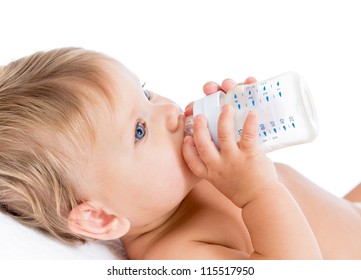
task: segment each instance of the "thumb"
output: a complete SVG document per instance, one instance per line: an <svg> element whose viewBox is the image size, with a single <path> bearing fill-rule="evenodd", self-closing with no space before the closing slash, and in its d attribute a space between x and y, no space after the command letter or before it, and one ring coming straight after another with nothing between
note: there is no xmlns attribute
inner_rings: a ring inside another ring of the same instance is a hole
<svg viewBox="0 0 361 280"><path fill-rule="evenodd" d="M253 111L250 111L247 116L245 122L243 126L241 138L239 145L242 150L249 151L255 150L258 144L257 134L258 126L258 118L257 114Z"/></svg>

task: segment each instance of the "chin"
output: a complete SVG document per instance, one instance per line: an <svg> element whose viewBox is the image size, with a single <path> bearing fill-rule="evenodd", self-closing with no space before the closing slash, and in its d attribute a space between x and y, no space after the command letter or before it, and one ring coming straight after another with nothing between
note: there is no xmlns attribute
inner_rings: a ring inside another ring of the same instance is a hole
<svg viewBox="0 0 361 280"><path fill-rule="evenodd" d="M191 189L196 185L203 180L203 179L195 175L187 166L187 170L185 175L186 177L186 182L188 186L189 189Z"/></svg>

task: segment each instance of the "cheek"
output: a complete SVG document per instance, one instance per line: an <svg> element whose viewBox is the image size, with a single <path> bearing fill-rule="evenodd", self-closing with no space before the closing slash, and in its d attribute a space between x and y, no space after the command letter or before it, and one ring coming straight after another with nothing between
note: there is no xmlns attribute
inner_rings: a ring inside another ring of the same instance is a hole
<svg viewBox="0 0 361 280"><path fill-rule="evenodd" d="M165 191L174 189L175 186L180 186L184 185L185 181L185 170L186 166L180 151L174 147L163 145L163 146L156 155L151 158L150 157L146 163L147 168L147 175L149 179L149 182L152 182L160 188L161 188Z"/></svg>
<svg viewBox="0 0 361 280"><path fill-rule="evenodd" d="M183 173L179 163L175 158L170 156L165 155L164 157L159 157L152 162L150 168L150 172L149 176L150 182L152 182L156 185L160 187L164 184L164 189L167 189L167 187L183 180Z"/></svg>

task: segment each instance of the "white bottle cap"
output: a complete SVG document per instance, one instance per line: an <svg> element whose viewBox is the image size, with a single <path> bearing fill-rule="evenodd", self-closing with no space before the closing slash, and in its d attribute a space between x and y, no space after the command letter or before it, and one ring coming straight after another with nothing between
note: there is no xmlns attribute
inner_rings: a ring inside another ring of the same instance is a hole
<svg viewBox="0 0 361 280"><path fill-rule="evenodd" d="M212 140L216 145L218 147L219 147L218 140L218 122L219 116L221 112L220 95L225 93L221 92L223 91L219 91L215 93L207 96L194 102L193 107L193 115L195 116L199 114L201 114L205 116L208 122L208 126Z"/></svg>

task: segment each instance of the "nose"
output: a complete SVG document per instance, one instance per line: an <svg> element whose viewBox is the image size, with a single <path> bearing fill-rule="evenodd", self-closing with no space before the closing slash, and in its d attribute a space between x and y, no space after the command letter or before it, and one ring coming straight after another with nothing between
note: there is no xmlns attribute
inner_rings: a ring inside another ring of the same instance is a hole
<svg viewBox="0 0 361 280"><path fill-rule="evenodd" d="M158 104L160 105L159 107L160 113L163 117L165 124L166 128L171 132L172 132L176 131L179 125L179 115L181 114L181 110L179 106L175 103L172 102L168 103Z"/></svg>

